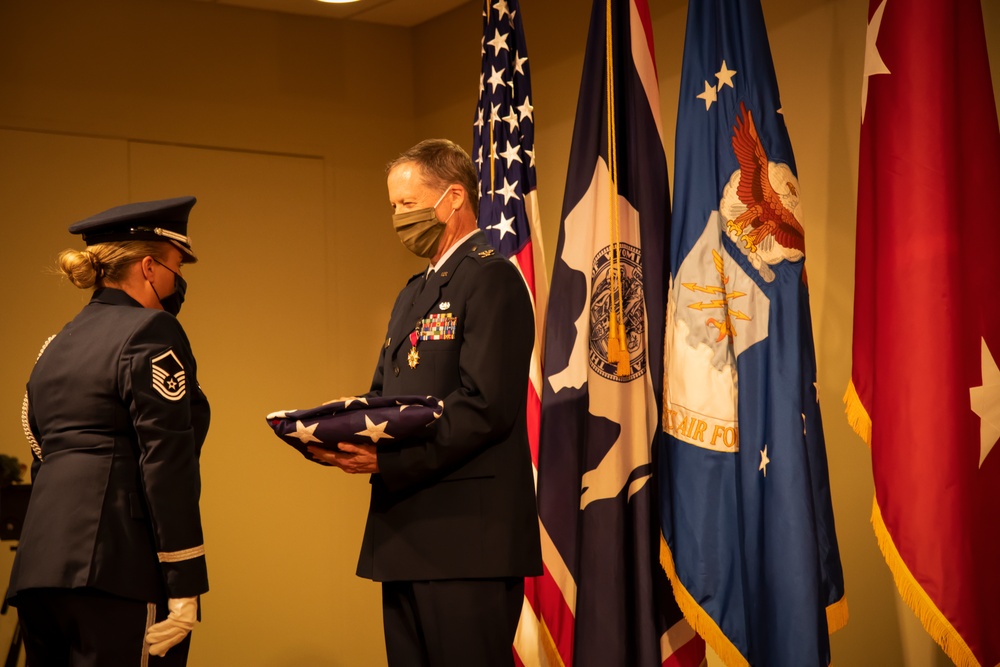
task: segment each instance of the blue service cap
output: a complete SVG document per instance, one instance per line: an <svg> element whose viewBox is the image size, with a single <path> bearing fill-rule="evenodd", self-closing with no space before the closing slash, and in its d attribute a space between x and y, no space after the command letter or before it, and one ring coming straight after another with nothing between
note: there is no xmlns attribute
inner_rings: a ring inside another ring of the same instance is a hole
<svg viewBox="0 0 1000 667"><path fill-rule="evenodd" d="M141 240L170 242L182 252L184 263L194 263L198 259L192 252L190 238L187 234L188 215L196 200L192 195L174 198L126 204L112 208L75 223L68 228L71 234L82 234L84 242L89 246L100 243Z"/></svg>

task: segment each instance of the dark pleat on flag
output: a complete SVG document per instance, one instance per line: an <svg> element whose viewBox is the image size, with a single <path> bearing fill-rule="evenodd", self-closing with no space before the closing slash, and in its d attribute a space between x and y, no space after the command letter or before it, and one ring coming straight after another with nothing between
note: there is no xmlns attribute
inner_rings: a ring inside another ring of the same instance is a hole
<svg viewBox="0 0 1000 667"><path fill-rule="evenodd" d="M995 524L1000 513L1000 312L992 289L1000 259L1000 228L983 203L992 200L1000 154L999 130L980 0L871 0L869 10L861 114L852 378L846 397L850 422L871 447L875 494L872 519L879 545L902 597L953 662L960 667L1000 665L1000 536Z"/></svg>
<svg viewBox="0 0 1000 667"><path fill-rule="evenodd" d="M670 482L662 484L663 560L684 613L728 666L799 667L830 664L829 633L846 623L847 611L830 495L826 453L819 406L805 258L805 241L795 163L782 112L763 16L758 0L707 0L689 3L676 134L674 221L671 242L672 272L666 326L665 446L660 469Z"/></svg>
<svg viewBox="0 0 1000 667"><path fill-rule="evenodd" d="M649 667L663 665L698 665L704 657L704 645L683 619L657 560L659 545L656 483L651 455L659 434L666 271L665 241L670 224L668 174L660 124L658 86L646 0L595 0L578 103L555 265L546 328L538 487L545 562L560 599L541 611L558 653L548 664L609 667Z"/></svg>

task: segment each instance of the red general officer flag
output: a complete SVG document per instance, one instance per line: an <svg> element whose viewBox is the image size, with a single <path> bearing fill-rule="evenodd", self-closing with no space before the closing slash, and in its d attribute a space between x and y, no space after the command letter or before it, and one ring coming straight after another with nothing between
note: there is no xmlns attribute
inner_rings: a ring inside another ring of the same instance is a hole
<svg viewBox="0 0 1000 667"><path fill-rule="evenodd" d="M852 426L871 444L875 491L872 519L878 540L901 594L957 666L995 666L1000 661L1000 534L995 525L1000 512L1000 370L1000 309L994 286L1000 259L1000 227L991 211L1000 151L1000 133L992 88L980 0L872 0L870 5L862 101L852 382L845 397Z"/></svg>

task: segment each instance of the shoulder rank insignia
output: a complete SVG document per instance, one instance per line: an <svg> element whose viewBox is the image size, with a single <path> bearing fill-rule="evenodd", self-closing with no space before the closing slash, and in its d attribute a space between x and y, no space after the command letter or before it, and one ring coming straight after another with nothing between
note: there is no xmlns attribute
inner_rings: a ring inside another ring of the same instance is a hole
<svg viewBox="0 0 1000 667"><path fill-rule="evenodd" d="M490 248L491 249L484 250L479 252L478 255L483 258L491 256L495 253L494 249Z"/></svg>
<svg viewBox="0 0 1000 667"><path fill-rule="evenodd" d="M152 380L152 388L167 400L174 401L180 400L186 394L186 374L182 364L171 348L151 360Z"/></svg>

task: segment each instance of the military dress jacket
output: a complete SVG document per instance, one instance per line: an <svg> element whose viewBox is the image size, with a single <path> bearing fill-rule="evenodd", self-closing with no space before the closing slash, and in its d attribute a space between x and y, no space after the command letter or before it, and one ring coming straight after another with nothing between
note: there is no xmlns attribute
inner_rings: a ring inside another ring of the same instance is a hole
<svg viewBox="0 0 1000 667"><path fill-rule="evenodd" d="M90 587L130 599L157 603L169 597L191 597L209 590L199 508L200 486L199 454L209 426L209 405L197 382L195 360L186 335L177 319L164 311L144 308L121 290L97 289L88 305L50 341L39 358L28 381L27 426L33 441L32 490L7 593L16 605L16 594L29 589Z"/></svg>
<svg viewBox="0 0 1000 667"><path fill-rule="evenodd" d="M531 576L542 574L539 533L526 420L526 405L529 364L534 341L533 309L525 283L513 265L490 247L480 231L467 240L426 283L422 273L412 278L396 299L370 393L383 396L430 395L444 400L444 412L423 437L401 442L380 439L376 445L380 472L371 476L371 501L356 574L377 581L410 581Z"/></svg>

